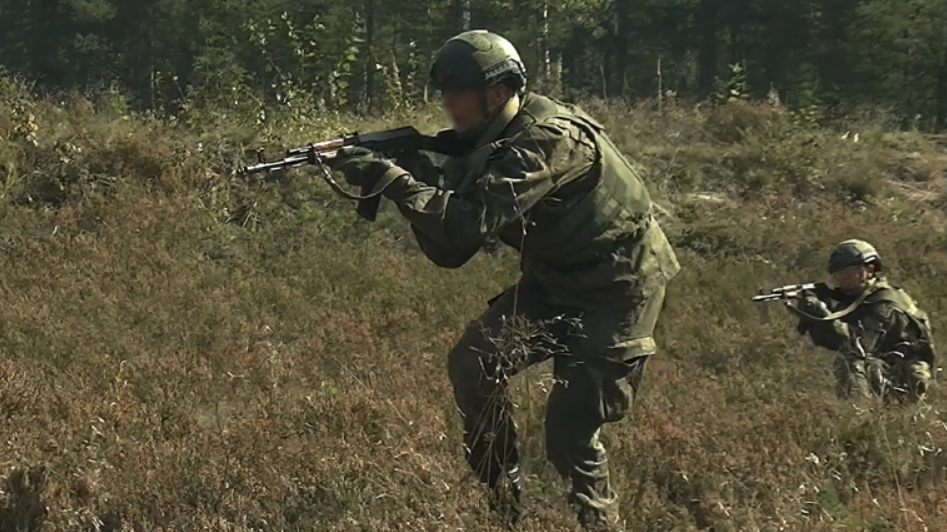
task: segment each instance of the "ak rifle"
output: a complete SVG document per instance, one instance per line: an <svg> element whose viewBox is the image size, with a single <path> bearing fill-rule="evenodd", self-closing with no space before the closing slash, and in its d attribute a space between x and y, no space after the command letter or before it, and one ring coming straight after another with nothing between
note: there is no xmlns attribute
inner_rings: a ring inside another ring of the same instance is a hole
<svg viewBox="0 0 947 532"><path fill-rule="evenodd" d="M345 191L332 177L325 161L336 157L341 149L348 147L362 147L378 153L388 158L396 158L422 151L426 151L449 156L459 156L466 153L463 143L453 130L444 130L435 135L423 135L414 127L408 126L379 132L345 134L333 139L288 149L283 159L267 162L262 148L257 151L257 163L243 166L239 172L243 174L254 174L293 169L308 165L315 165L321 169L323 179L338 193L350 199L358 201L356 212L365 220L372 221L376 219L381 197L380 193L371 193L370 187L363 187L359 196Z"/></svg>

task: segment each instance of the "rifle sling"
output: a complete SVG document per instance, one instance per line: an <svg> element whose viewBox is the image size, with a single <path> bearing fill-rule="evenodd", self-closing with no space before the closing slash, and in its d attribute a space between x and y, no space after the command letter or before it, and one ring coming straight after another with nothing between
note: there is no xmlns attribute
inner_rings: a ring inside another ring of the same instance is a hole
<svg viewBox="0 0 947 532"><path fill-rule="evenodd" d="M809 320L817 322L829 322L844 318L853 312L869 297L879 289L876 285L865 290L858 298L845 308L831 313L824 317L817 317L803 311L795 307L792 308L800 315Z"/></svg>
<svg viewBox="0 0 947 532"><path fill-rule="evenodd" d="M338 194L346 198L353 200L365 200L380 196L391 184L399 178L408 174L404 169L397 166L393 166L387 170L369 191L363 190L361 195L353 194L344 189L332 176L330 171L324 164L320 164L323 171L322 178L330 187L334 191Z"/></svg>

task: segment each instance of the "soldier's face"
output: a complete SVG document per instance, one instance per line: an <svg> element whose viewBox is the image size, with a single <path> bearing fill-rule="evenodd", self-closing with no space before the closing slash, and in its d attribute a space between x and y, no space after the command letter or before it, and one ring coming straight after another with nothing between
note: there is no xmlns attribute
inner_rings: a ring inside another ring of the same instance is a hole
<svg viewBox="0 0 947 532"><path fill-rule="evenodd" d="M442 96L443 106L452 124L453 129L462 133L477 127L486 119L488 112L484 94L482 90L456 89L448 89L443 92Z"/></svg>
<svg viewBox="0 0 947 532"><path fill-rule="evenodd" d="M442 94L443 105L452 123L453 129L462 133L480 126L490 117L492 112L504 104L512 98L513 92L506 86L502 84L496 84L485 91L474 89L447 89Z"/></svg>
<svg viewBox="0 0 947 532"><path fill-rule="evenodd" d="M834 282L842 291L849 292L858 292L864 284L873 274L874 266L853 265L837 271L832 274Z"/></svg>

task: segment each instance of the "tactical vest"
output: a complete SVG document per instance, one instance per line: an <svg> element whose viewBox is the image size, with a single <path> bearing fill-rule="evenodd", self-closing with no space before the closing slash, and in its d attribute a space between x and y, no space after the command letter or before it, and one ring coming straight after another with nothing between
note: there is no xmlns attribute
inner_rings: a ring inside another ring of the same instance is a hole
<svg viewBox="0 0 947 532"><path fill-rule="evenodd" d="M461 194L470 189L485 172L491 156L496 150L507 144L514 144L519 136L529 128L539 124L560 120L573 125L588 135L595 144L598 158L590 172L599 180L594 188L554 227L528 231L521 250L531 259L543 261L551 258L559 264L565 256L587 257L591 254L606 254L612 252L616 241L638 235L650 223L652 203L646 187L638 172L621 154L619 150L604 132L603 126L579 108L546 97L530 94L524 99L523 106L499 139L476 150L463 161L453 161L463 166L451 172L449 164L445 166L449 187ZM450 173L460 178L451 184ZM560 181L576 176L559 176Z"/></svg>
<svg viewBox="0 0 947 532"><path fill-rule="evenodd" d="M915 324L921 335L920 344L917 348L922 359L932 363L934 358L933 347L932 329L927 313L920 309L914 300L901 288L892 286L883 280L879 280L870 290L869 294L863 302L868 305L884 302L889 303L902 312Z"/></svg>

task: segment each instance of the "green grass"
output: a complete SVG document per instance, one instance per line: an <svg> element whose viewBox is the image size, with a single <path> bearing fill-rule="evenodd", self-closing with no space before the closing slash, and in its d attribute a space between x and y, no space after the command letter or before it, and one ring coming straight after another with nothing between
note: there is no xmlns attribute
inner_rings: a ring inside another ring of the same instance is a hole
<svg viewBox="0 0 947 532"><path fill-rule="evenodd" d="M1 530L171 530L484 531L497 529L461 456L459 425L445 373L446 352L488 300L516 278L515 256L479 257L461 270L440 270L426 261L389 205L382 224L368 225L312 175L301 171L274 182L244 181L231 173L258 143L274 148L336 133L399 125L405 117L367 122L337 118L252 127L251 120L177 122L101 112L82 98L37 101L7 79L0 89L0 176L5 176L0 218L0 518ZM945 530L947 519L945 393L939 387L921 412L893 409L862 412L833 398L830 356L795 336L790 318L779 306L753 306L748 300L759 287L821 279L826 252L840 239L863 236L880 247L896 283L905 286L931 314L941 346L947 307L943 148L920 135L864 131L857 143L830 129L806 129L785 112L742 103L713 109L616 108L589 101L585 107L604 119L618 144L644 167L685 271L672 283L657 334L662 353L650 368L633 420L610 428L605 435L630 530ZM550 368L541 366L516 379L517 413L530 459L527 488L534 500L526 531L572 530L563 484L543 461L542 415ZM418 125L434 130L436 113L421 112Z"/></svg>

